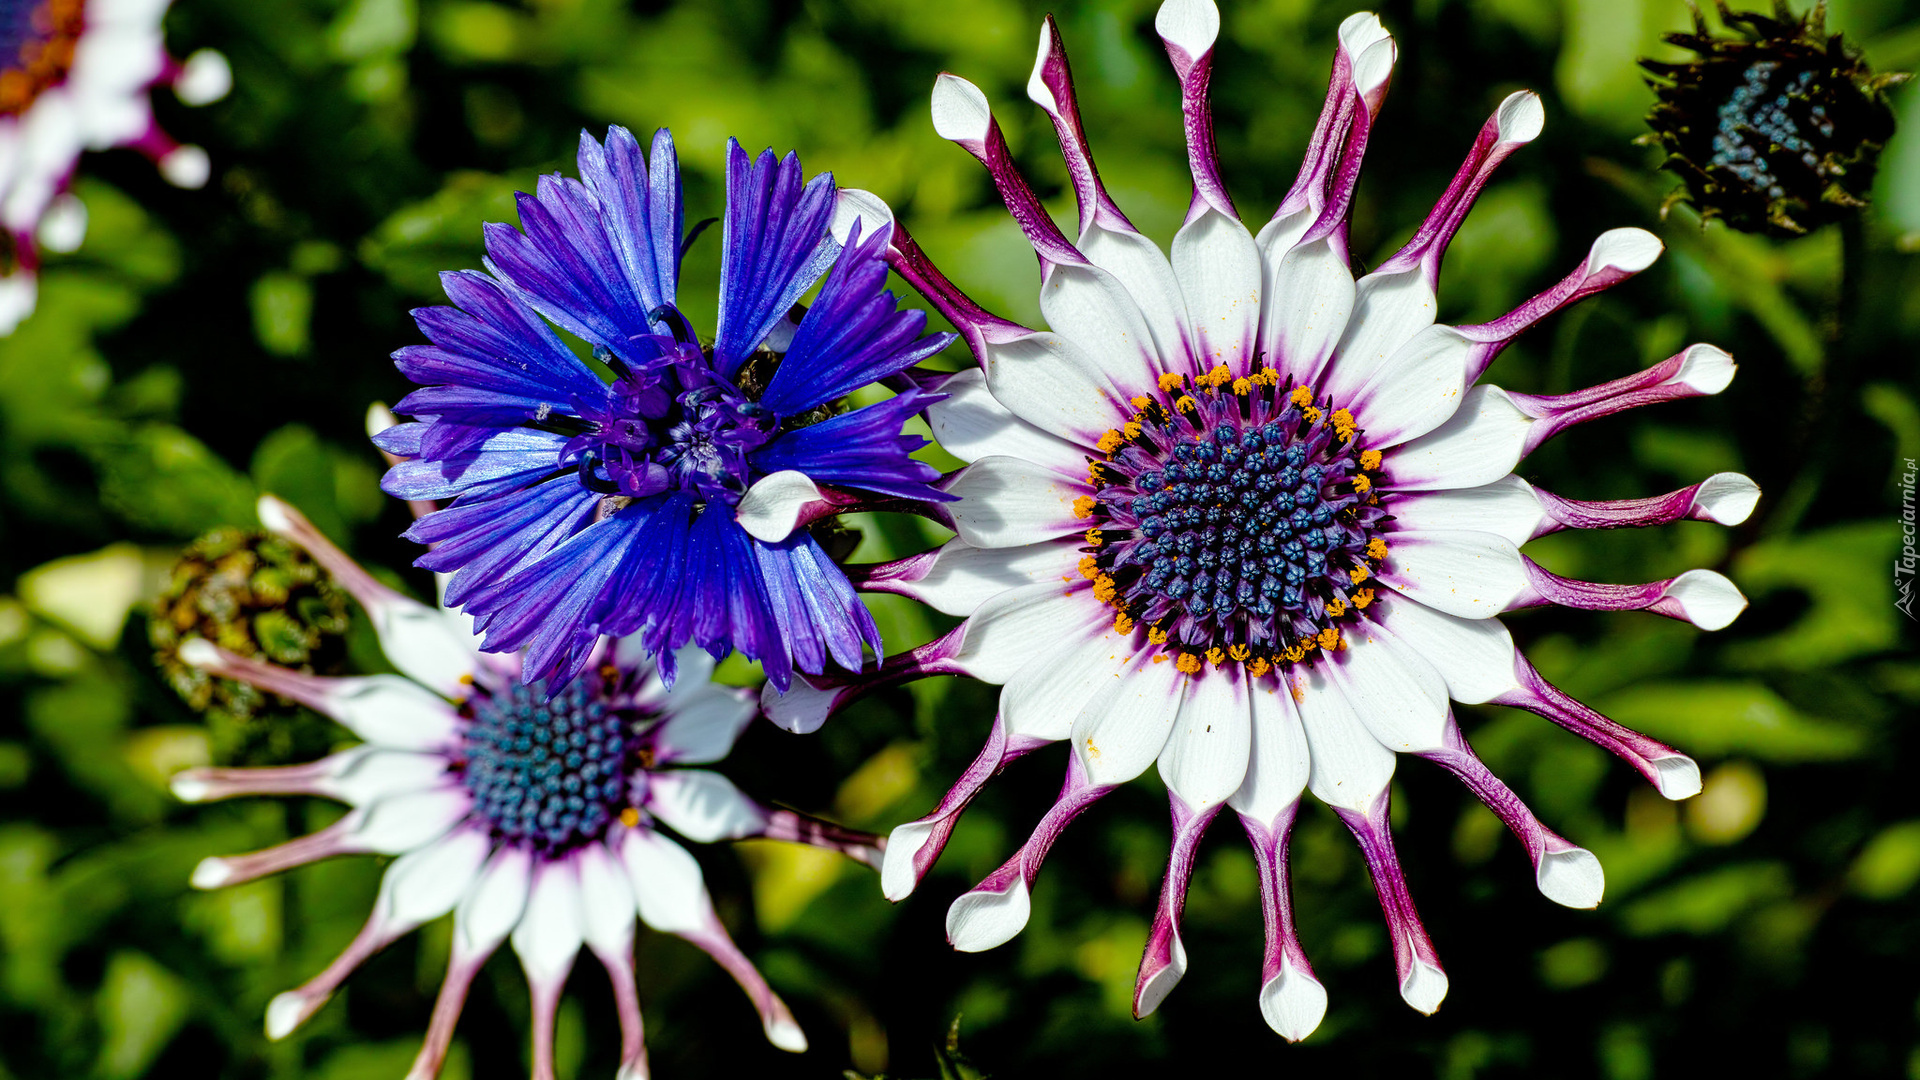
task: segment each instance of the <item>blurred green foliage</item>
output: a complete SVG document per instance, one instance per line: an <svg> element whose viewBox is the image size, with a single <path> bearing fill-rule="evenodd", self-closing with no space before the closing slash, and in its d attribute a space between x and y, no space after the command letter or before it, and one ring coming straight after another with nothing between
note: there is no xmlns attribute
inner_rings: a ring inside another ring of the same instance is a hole
<svg viewBox="0 0 1920 1080"><path fill-rule="evenodd" d="M1574 266L1598 231L1627 224L1655 229L1670 252L1652 271L1533 330L1491 373L1502 385L1552 393L1619 376L1697 339L1728 347L1743 367L1727 395L1626 416L1562 437L1527 461L1524 475L1570 498L1642 496L1741 468L1768 493L1749 524L1552 537L1528 550L1556 573L1641 582L1703 564L1730 572L1754 602L1734 628L1711 636L1654 617L1540 611L1509 622L1544 674L1614 715L1701 757L1707 790L1675 807L1603 753L1529 714L1463 708L1474 744L1552 826L1603 857L1609 897L1593 914L1547 904L1498 821L1435 770L1409 762L1395 803L1399 850L1454 987L1435 1018L1404 1008L1363 864L1332 814L1308 809L1293 849L1301 933L1333 998L1326 1024L1301 1047L1284 1046L1257 1015L1260 909L1252 858L1228 822L1203 847L1185 924L1192 975L1150 1020L1129 1018L1133 974L1167 850L1164 797L1152 775L1112 796L1055 849L1025 934L990 954L957 956L943 942L945 903L1004 859L1052 798L1059 754L1037 754L987 789L918 895L892 908L868 872L816 852L763 842L700 852L724 919L800 1015L814 1048L797 1060L767 1048L732 981L684 942L642 934L639 984L657 1076L959 1074L946 1037L957 1013L977 1068L998 1075L1108 1075L1247 1060L1356 1076L1919 1076L1920 837L1907 770L1920 765L1920 633L1891 603L1901 462L1920 453L1920 84L1898 94L1902 124L1862 229L1779 244L1655 214L1671 182L1631 140L1651 99L1632 63L1688 18L1679 0L1394 0L1381 10L1401 57L1353 218L1358 262L1375 264L1413 230L1495 102L1522 85L1546 96L1548 132L1503 168L1456 242L1442 279L1443 319L1493 317ZM260 1031L265 1001L331 961L366 917L378 860L346 859L214 894L190 893L186 875L201 856L256 848L333 821L337 807L258 801L185 809L165 794L170 772L209 759L207 731L151 670L139 609L182 544L216 525L249 526L256 493L281 493L388 579L426 593L400 532L407 512L375 492L380 464L359 429L367 403L406 392L385 354L417 339L406 310L436 301L438 271L479 265L481 220L513 220L512 193L570 162L579 129L674 127L694 217L717 212L723 140L803 150L805 165L886 196L950 274L996 312L1037 319L1033 257L973 162L931 132L925 96L938 70L961 72L989 92L1014 152L1062 221L1071 201L1049 127L1022 95L1041 7L1009 0L908 4L879 0L179 0L166 25L175 55L212 45L232 58L235 93L204 110L156 102L168 130L211 151L214 180L199 193L169 189L131 152L90 156L79 189L92 215L85 246L47 263L38 312L0 348L0 1077L399 1077L418 1043L449 948L444 921L387 950L294 1037L271 1045ZM926 810L977 751L995 707L988 688L942 680L870 700L805 740L756 726L724 768L757 794L880 831ZM1341 7L1301 0L1227 0L1214 84L1220 151L1239 205L1261 215L1290 184L1321 96ZM1147 233L1168 240L1189 196L1175 86L1152 33L1150 0L1059 5L1091 136L1112 195ZM523 1074L527 989L504 956L478 983L447 1077ZM1920 9L1910 0L1833 0L1830 19L1882 70L1920 67ZM583 971L560 1013L560 1076L610 1076L619 1045L607 987ZM916 551L939 538L916 519L861 518L861 561ZM706 241L689 256L683 293L695 324L711 324L718 245ZM923 641L946 624L886 597L874 607L891 644ZM362 671L381 663L361 627L350 651Z"/></svg>

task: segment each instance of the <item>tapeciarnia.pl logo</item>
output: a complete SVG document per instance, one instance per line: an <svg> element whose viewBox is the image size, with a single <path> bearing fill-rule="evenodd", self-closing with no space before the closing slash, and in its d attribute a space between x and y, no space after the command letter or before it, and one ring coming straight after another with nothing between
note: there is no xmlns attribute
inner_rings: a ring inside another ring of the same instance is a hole
<svg viewBox="0 0 1920 1080"><path fill-rule="evenodd" d="M1904 470L1900 476L1902 549L1894 564L1894 583L1897 607L1911 618L1919 619L1914 611L1916 565L1920 558L1916 551L1916 476L1920 471L1915 459L1907 458L1904 462Z"/></svg>

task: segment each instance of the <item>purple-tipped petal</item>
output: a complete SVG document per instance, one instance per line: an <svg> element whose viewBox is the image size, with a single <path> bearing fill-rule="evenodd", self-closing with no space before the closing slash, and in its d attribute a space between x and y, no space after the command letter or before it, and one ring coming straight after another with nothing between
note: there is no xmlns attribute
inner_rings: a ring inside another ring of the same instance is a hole
<svg viewBox="0 0 1920 1080"><path fill-rule="evenodd" d="M1018 853L950 906L946 922L949 942L958 950L968 952L982 951L1008 942L1023 929L1031 913L1030 889L1050 848L1067 826L1113 788L1090 781L1077 754L1070 762L1067 776L1059 797Z"/></svg>
<svg viewBox="0 0 1920 1080"><path fill-rule="evenodd" d="M1699 767L1691 758L1603 716L1546 681L1523 656L1516 654L1520 686L1494 699L1494 703L1523 708L1543 716L1628 762L1667 798L1677 800L1697 794L1702 789Z"/></svg>
<svg viewBox="0 0 1920 1080"><path fill-rule="evenodd" d="M1169 792L1174 837L1158 905L1137 975L1132 1013L1137 1019L1152 1014L1184 974L1187 964L1186 952L1180 938L1179 925L1194 866L1197 847L1208 825L1225 804L1217 802L1198 811L1187 806L1177 793Z"/></svg>
<svg viewBox="0 0 1920 1080"><path fill-rule="evenodd" d="M1401 996L1410 1006L1427 1015L1438 1009L1448 989L1448 980L1415 908L1394 849L1388 811L1390 792L1382 792L1365 811L1336 808L1362 848L1388 926L1394 954Z"/></svg>
<svg viewBox="0 0 1920 1080"><path fill-rule="evenodd" d="M996 715L987 743L933 811L919 819L895 827L887 839L885 855L880 867L883 894L892 902L904 900L937 861L967 805L989 781L1014 760L1049 743L1045 740L1010 735L1003 717Z"/></svg>
<svg viewBox="0 0 1920 1080"><path fill-rule="evenodd" d="M1647 610L1693 624L1707 630L1720 630L1731 624L1748 603L1729 578L1708 569L1689 570L1675 578L1638 585L1616 585L1587 582L1556 576L1523 557L1530 589L1509 603L1512 609L1554 604L1577 609L1612 611Z"/></svg>
<svg viewBox="0 0 1920 1080"><path fill-rule="evenodd" d="M795 734L810 734L838 711L870 692L935 675L965 675L970 671L956 659L967 631L964 625L927 644L886 658L874 667L859 673L827 673L796 678L787 690L768 685L762 692L762 706L770 722Z"/></svg>
<svg viewBox="0 0 1920 1080"><path fill-rule="evenodd" d="M1242 813L1241 821L1253 846L1261 881L1262 906L1266 931L1260 1002L1261 1013L1271 1028L1290 1041L1299 1041L1313 1032L1324 1018L1328 998L1324 987L1317 978L1296 933L1288 872L1288 846L1298 800L1266 823Z"/></svg>
<svg viewBox="0 0 1920 1080"><path fill-rule="evenodd" d="M1187 219L1190 223L1209 208L1235 221L1239 220L1220 174L1208 94L1214 46L1220 28L1220 15L1212 0L1165 0L1156 13L1155 27L1181 84L1183 117L1194 192Z"/></svg>

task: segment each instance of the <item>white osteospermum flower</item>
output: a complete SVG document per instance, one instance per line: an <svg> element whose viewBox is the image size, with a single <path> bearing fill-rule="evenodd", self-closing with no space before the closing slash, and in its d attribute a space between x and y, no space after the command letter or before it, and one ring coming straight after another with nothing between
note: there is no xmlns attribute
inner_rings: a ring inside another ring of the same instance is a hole
<svg viewBox="0 0 1920 1080"><path fill-rule="evenodd" d="M693 856L659 829L662 824L696 843L753 836L809 843L878 864L876 839L755 801L718 773L691 767L722 759L757 711L751 692L712 684L713 659L700 649L680 653L678 679L669 687L635 640L604 641L587 672L549 701L543 684L521 686L518 655L482 653L465 617L417 603L378 583L289 506L268 496L259 505L263 524L308 550L369 613L388 657L406 676L323 678L243 658L197 638L181 645L181 660L300 702L340 722L364 742L311 764L261 769L197 768L175 775L174 794L194 802L248 795L311 795L337 800L353 808L331 827L261 852L203 860L191 877L196 888L224 887L335 855L370 852L393 856L364 929L326 971L270 1002L265 1021L269 1037L282 1038L318 1010L363 961L414 928L453 912L453 952L425 1042L408 1076L422 1080L438 1073L470 985L489 955L510 939L528 977L534 1014L534 1076L552 1076L553 1023L561 989L583 944L607 967L622 1022L622 1078L647 1075L633 960L635 915L653 929L681 936L712 955L749 993L772 1044L795 1053L807 1047L799 1025L719 922Z"/></svg>
<svg viewBox="0 0 1920 1080"><path fill-rule="evenodd" d="M211 169L202 148L177 144L156 124L147 92L156 85L170 85L183 103L196 106L220 99L231 89L231 70L221 53L203 49L180 63L167 54L160 23L171 0L10 0L0 7L0 231L0 334L9 333L34 308L39 248L66 252L78 247L85 231L85 209L66 191L81 153L127 145L153 158L167 181L189 189L204 185Z"/></svg>
<svg viewBox="0 0 1920 1080"><path fill-rule="evenodd" d="M1208 0L1167 0L1155 20L1181 83L1194 197L1168 257L1132 227L1103 189L1085 138L1060 39L1048 19L1027 92L1053 118L1080 207L1079 239L1063 236L1015 168L981 91L948 74L933 90L934 127L982 161L1041 260L1044 332L991 316L952 285L895 223L891 262L964 333L981 366L925 382L949 396L927 413L941 444L971 465L946 482L956 539L936 551L868 571L861 587L906 595L967 619L952 632L861 677L820 680L764 703L777 723L807 731L864 689L933 674L967 674L1005 687L987 748L932 814L893 830L881 877L889 898L905 898L938 856L968 801L1009 761L1056 740L1072 743L1063 794L1018 854L950 908L947 933L963 951L999 946L1026 924L1031 884L1059 832L1101 796L1156 764L1169 789L1175 828L1167 877L1137 982L1135 1013L1151 1013L1185 970L1179 918L1200 835L1225 806L1238 813L1259 860L1269 934L1260 1004L1269 1025L1291 1040L1306 1036L1324 1016L1326 997L1295 934L1287 883L1287 842L1303 791L1334 807L1362 847L1389 925L1403 998L1425 1013L1438 1007L1448 983L1410 897L1389 833L1388 797L1398 754L1415 754L1454 772L1526 844L1543 894L1570 907L1593 907L1604 889L1597 859L1546 828L1468 748L1449 701L1529 708L1628 760L1671 799L1699 790L1695 762L1588 709L1539 677L1496 616L1545 603L1597 610L1647 609L1713 630L1729 624L1746 601L1726 578L1703 569L1641 586L1601 585L1558 578L1519 553L1527 540L1562 529L1743 521L1759 495L1747 477L1725 473L1660 498L1596 503L1563 499L1512 475L1524 454L1569 426L1639 405L1719 392L1734 374L1730 357L1705 344L1616 382L1552 398L1472 384L1515 335L1559 308L1646 268L1662 245L1637 228L1604 233L1574 273L1504 317L1479 326L1437 325L1435 288L1442 254L1495 165L1539 133L1544 113L1535 94L1515 93L1490 117L1441 201L1402 251L1356 281L1349 269L1346 218L1370 129L1384 97L1396 46L1370 13L1342 24L1328 97L1296 185L1257 235L1242 224L1218 174L1206 90L1219 15ZM845 191L842 219L889 220L878 198Z"/></svg>

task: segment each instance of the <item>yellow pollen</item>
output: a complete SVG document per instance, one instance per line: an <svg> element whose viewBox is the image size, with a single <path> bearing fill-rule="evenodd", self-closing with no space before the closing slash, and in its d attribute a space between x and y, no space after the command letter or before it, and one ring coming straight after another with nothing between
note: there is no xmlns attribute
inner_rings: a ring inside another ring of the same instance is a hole
<svg viewBox="0 0 1920 1080"><path fill-rule="evenodd" d="M1383 538L1375 537L1369 540L1365 553L1371 558L1378 560L1386 558L1389 549Z"/></svg>
<svg viewBox="0 0 1920 1080"><path fill-rule="evenodd" d="M637 809L632 807L627 807L622 810L619 816L620 822L628 828L636 828L640 821L640 815Z"/></svg>
<svg viewBox="0 0 1920 1080"><path fill-rule="evenodd" d="M1191 674L1198 672L1203 666L1201 658L1195 654L1187 653L1180 653L1176 661L1176 669L1184 673Z"/></svg>
<svg viewBox="0 0 1920 1080"><path fill-rule="evenodd" d="M1341 634L1338 628L1328 627L1320 631L1318 638L1318 642L1322 648L1330 652L1342 646Z"/></svg>
<svg viewBox="0 0 1920 1080"><path fill-rule="evenodd" d="M1307 387L1302 385L1297 387L1290 393L1290 399L1294 405L1307 406L1312 402L1312 391Z"/></svg>
<svg viewBox="0 0 1920 1080"><path fill-rule="evenodd" d="M1338 617L1345 614L1347 607L1346 601L1337 596L1328 600L1325 607L1326 613L1331 617Z"/></svg>
<svg viewBox="0 0 1920 1080"><path fill-rule="evenodd" d="M1160 663L1167 662L1169 658L1165 653L1156 655L1152 659L1152 663Z"/></svg>
<svg viewBox="0 0 1920 1080"><path fill-rule="evenodd" d="M1354 595L1353 601L1356 608L1363 609L1367 607L1374 599L1374 590L1369 588L1358 590Z"/></svg>
<svg viewBox="0 0 1920 1080"><path fill-rule="evenodd" d="M1332 422L1338 432L1340 432L1343 439L1350 436L1358 428L1349 410L1343 408L1335 410L1332 416Z"/></svg>
<svg viewBox="0 0 1920 1080"><path fill-rule="evenodd" d="M1245 662L1251 654L1251 648L1242 642L1229 646L1228 653L1234 661Z"/></svg>
<svg viewBox="0 0 1920 1080"><path fill-rule="evenodd" d="M1321 410L1316 407L1308 406L1302 409L1303 415L1309 423L1314 423L1319 421L1321 417Z"/></svg>
<svg viewBox="0 0 1920 1080"><path fill-rule="evenodd" d="M1109 430L1101 436L1097 444L1099 449L1106 453L1111 454L1123 446L1125 441L1120 432L1113 430Z"/></svg>
<svg viewBox="0 0 1920 1080"><path fill-rule="evenodd" d="M1139 418L1135 418L1123 425L1122 431L1126 439L1131 440L1138 439L1144 430Z"/></svg>
<svg viewBox="0 0 1920 1080"><path fill-rule="evenodd" d="M1238 378L1233 381L1232 386L1233 392L1238 395L1244 396L1250 393L1253 387L1254 383L1246 378Z"/></svg>
<svg viewBox="0 0 1920 1080"><path fill-rule="evenodd" d="M1150 398L1143 396L1134 396L1129 401L1136 410L1144 410L1151 406L1152 402Z"/></svg>
<svg viewBox="0 0 1920 1080"><path fill-rule="evenodd" d="M1359 463L1363 469L1370 470L1378 469L1382 462L1382 453L1376 449L1370 449L1362 452L1359 456Z"/></svg>
<svg viewBox="0 0 1920 1080"><path fill-rule="evenodd" d="M458 677L458 682L463 685L474 685L475 681L474 676L470 674L463 674Z"/></svg>
<svg viewBox="0 0 1920 1080"><path fill-rule="evenodd" d="M1082 576L1090 580L1096 578L1100 573L1097 561L1094 556L1088 555L1079 560L1078 568Z"/></svg>
<svg viewBox="0 0 1920 1080"><path fill-rule="evenodd" d="M1158 626L1151 626L1148 631L1148 641L1154 644L1165 644L1169 639L1169 635L1166 630Z"/></svg>
<svg viewBox="0 0 1920 1080"><path fill-rule="evenodd" d="M1224 385L1231 381L1233 377L1227 365L1223 363L1219 363L1212 368L1202 380L1216 387Z"/></svg>
<svg viewBox="0 0 1920 1080"><path fill-rule="evenodd" d="M1351 570L1349 572L1349 576L1352 582L1356 585L1371 576L1371 571L1363 560Z"/></svg>
<svg viewBox="0 0 1920 1080"><path fill-rule="evenodd" d="M1096 599L1104 603L1110 602L1117 593L1117 587L1113 579L1109 575L1101 574L1094 578L1093 592Z"/></svg>
<svg viewBox="0 0 1920 1080"><path fill-rule="evenodd" d="M1177 411L1191 413L1197 408L1197 404L1192 397L1183 395L1174 402Z"/></svg>
<svg viewBox="0 0 1920 1080"><path fill-rule="evenodd" d="M1269 386L1277 384L1279 380L1278 372L1270 367L1256 373L1253 378L1258 384Z"/></svg>
<svg viewBox="0 0 1920 1080"><path fill-rule="evenodd" d="M1096 528L1087 530L1085 534L1086 543L1090 546L1097 547L1101 545L1103 541L1101 530Z"/></svg>
<svg viewBox="0 0 1920 1080"><path fill-rule="evenodd" d="M1371 480L1365 474L1357 474L1352 477L1352 483L1356 493L1364 493L1370 490L1372 486Z"/></svg>
<svg viewBox="0 0 1920 1080"><path fill-rule="evenodd" d="M1245 670L1249 676L1256 677L1262 676L1272 667L1266 658L1256 658L1246 664Z"/></svg>
<svg viewBox="0 0 1920 1080"><path fill-rule="evenodd" d="M1179 374L1168 372L1159 376L1157 384L1162 391L1171 391L1180 387L1183 382L1183 377Z"/></svg>
<svg viewBox="0 0 1920 1080"><path fill-rule="evenodd" d="M1296 663L1305 657L1306 651L1301 645L1292 645L1283 651L1282 656L1290 663Z"/></svg>
<svg viewBox="0 0 1920 1080"><path fill-rule="evenodd" d="M1217 645L1210 648L1205 654L1206 660L1217 667L1222 666L1226 662L1227 656L1226 651Z"/></svg>
<svg viewBox="0 0 1920 1080"><path fill-rule="evenodd" d="M1121 634L1130 634L1133 630L1135 625L1134 620L1122 612L1117 614L1113 624L1115 631Z"/></svg>
<svg viewBox="0 0 1920 1080"><path fill-rule="evenodd" d="M1092 496L1081 496L1074 501L1072 505L1074 516L1080 518L1087 518L1092 516L1097 502Z"/></svg>

